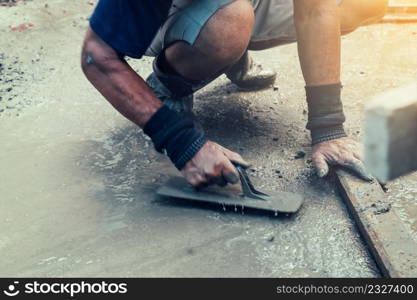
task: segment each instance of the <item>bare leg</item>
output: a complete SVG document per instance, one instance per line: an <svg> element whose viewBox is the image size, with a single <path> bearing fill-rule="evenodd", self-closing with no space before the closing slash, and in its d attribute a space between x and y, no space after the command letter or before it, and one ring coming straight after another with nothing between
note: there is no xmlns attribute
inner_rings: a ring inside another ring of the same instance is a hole
<svg viewBox="0 0 417 300"><path fill-rule="evenodd" d="M341 37L340 10L334 0L294 0L295 24L297 32L298 48L300 61L307 88L307 100L309 104L309 122L307 127L311 130L313 142L312 159L316 167L318 175L322 177L328 174L330 165L338 165L352 169L363 179L371 180L370 176L366 171L361 159L360 146L357 142L347 137L343 129L344 116L340 96L340 43ZM316 143L313 141L316 136Z"/></svg>
<svg viewBox="0 0 417 300"><path fill-rule="evenodd" d="M331 84L340 82L340 10L334 0L294 0L294 15L297 34L299 57L305 81L308 86Z"/></svg>

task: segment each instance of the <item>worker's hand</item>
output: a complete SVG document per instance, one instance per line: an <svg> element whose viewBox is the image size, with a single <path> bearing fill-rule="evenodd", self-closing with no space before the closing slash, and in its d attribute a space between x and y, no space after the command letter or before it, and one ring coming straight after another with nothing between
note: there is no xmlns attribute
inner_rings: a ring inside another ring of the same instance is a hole
<svg viewBox="0 0 417 300"><path fill-rule="evenodd" d="M361 178L368 181L373 181L372 176L367 171L362 161L361 148L359 143L352 139L347 137L336 139L319 143L313 146L312 153L312 159L319 177L323 177L327 175L329 171L329 166L335 166L339 165L352 170Z"/></svg>
<svg viewBox="0 0 417 300"><path fill-rule="evenodd" d="M208 141L193 158L193 159L188 162L181 171L186 180L195 187L200 187L213 184L224 186L229 183L234 184L239 181L239 175L232 162L245 166L249 165L244 161L240 155L225 148L213 142Z"/></svg>

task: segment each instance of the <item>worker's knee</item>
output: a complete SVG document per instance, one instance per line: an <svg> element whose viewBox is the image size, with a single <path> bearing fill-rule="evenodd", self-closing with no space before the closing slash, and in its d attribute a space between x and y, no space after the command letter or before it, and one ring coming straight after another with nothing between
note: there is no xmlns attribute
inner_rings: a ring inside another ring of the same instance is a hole
<svg viewBox="0 0 417 300"><path fill-rule="evenodd" d="M169 46L165 51L166 59L179 71L184 70L187 64L193 65L195 70L199 71L199 65L202 77L208 76L212 73L224 68L232 64L239 59L247 48L251 36L254 20L254 13L253 8L247 0L238 0L217 11L207 22L203 27L196 41L191 45L183 41L178 41ZM190 72L184 71L190 77Z"/></svg>
<svg viewBox="0 0 417 300"><path fill-rule="evenodd" d="M238 0L218 11L208 22L203 28L199 37L194 45L197 50L205 55L214 57L221 63L228 64L232 61L237 60L243 54L246 49L250 39L254 22L254 13L253 8L247 0Z"/></svg>
<svg viewBox="0 0 417 300"><path fill-rule="evenodd" d="M348 32L353 30L362 25L375 22L381 19L385 14L388 4L388 0L369 0L365 1L359 0L343 0L341 7L342 22L342 32Z"/></svg>

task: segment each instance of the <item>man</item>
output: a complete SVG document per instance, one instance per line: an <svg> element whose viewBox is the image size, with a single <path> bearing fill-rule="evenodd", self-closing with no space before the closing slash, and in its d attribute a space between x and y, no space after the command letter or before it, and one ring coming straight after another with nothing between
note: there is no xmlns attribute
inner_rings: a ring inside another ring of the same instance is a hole
<svg viewBox="0 0 417 300"><path fill-rule="evenodd" d="M247 165L240 155L206 139L203 133L196 128L192 112L192 94L224 72L236 84L244 88L263 88L275 81L275 73L263 70L250 59L247 50L260 50L286 43L297 41L300 61L305 82L309 114L308 128L311 132L313 161L320 177L326 176L330 165L340 165L351 169L364 179L370 179L361 161L359 144L346 136L343 127L345 119L341 100L340 65L340 34L350 32L363 24L382 17L387 4L385 0L172 0L100 0L90 22L82 50L82 68L87 77L103 96L123 115L141 127L152 140L157 151L165 153L193 186L212 184L224 185L238 182L238 175L233 164ZM124 56L139 58L146 54L155 56L154 71L145 82L124 60Z"/></svg>

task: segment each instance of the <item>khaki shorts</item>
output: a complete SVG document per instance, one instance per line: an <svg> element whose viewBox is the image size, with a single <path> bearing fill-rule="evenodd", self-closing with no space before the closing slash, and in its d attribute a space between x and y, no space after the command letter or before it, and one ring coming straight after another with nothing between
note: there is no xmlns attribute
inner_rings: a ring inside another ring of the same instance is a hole
<svg viewBox="0 0 417 300"><path fill-rule="evenodd" d="M275 40L283 43L294 42L296 41L296 34L294 22L293 0L250 0L255 10L255 23L251 41L254 42ZM343 0L336 0L339 5Z"/></svg>
<svg viewBox="0 0 417 300"><path fill-rule="evenodd" d="M167 21L159 30L147 52L146 55L151 56L156 56L171 43L180 40L193 44L197 38L199 33L204 25L217 10L235 1L236 0L173 0ZM296 33L294 23L293 0L249 0L254 7L255 17L255 22L251 42L265 42L272 41L271 46L294 42L296 41ZM334 0L339 4L344 0Z"/></svg>

